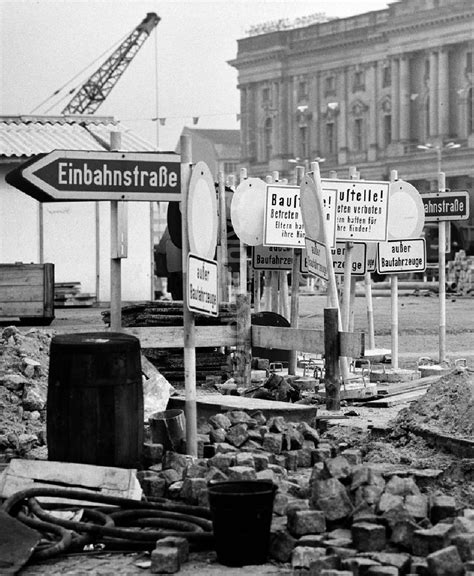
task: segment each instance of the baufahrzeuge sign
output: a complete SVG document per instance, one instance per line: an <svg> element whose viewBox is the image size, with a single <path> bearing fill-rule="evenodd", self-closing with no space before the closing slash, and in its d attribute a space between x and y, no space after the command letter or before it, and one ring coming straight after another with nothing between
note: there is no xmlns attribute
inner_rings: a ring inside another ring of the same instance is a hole
<svg viewBox="0 0 474 576"><path fill-rule="evenodd" d="M169 153L143 153L125 152L56 150L44 155L39 155L8 174L6 179L8 183L42 202L62 201L111 200L156 201L181 201L180 168L180 156Z"/></svg>
<svg viewBox="0 0 474 576"><path fill-rule="evenodd" d="M422 194L421 197L423 203L425 215L425 222L433 222L451 220L465 220L469 218L469 193L466 191L454 191L448 192Z"/></svg>

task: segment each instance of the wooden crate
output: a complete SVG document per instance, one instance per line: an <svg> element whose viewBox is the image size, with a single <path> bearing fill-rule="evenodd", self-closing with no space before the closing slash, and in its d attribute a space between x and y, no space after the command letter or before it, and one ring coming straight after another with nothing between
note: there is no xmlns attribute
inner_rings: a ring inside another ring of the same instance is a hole
<svg viewBox="0 0 474 576"><path fill-rule="evenodd" d="M50 263L42 264L0 264L0 318L17 318L23 323L46 325L51 323L54 318L54 264Z"/></svg>

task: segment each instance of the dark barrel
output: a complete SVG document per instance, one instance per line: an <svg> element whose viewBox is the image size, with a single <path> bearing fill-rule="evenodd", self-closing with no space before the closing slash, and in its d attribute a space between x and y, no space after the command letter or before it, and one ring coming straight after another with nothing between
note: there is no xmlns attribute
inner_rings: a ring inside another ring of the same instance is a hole
<svg viewBox="0 0 474 576"><path fill-rule="evenodd" d="M128 468L139 467L143 442L144 418L141 361L139 340L133 336L120 333L102 332L91 333L69 334L54 336L51 342L47 402L47 439L49 460Z"/></svg>

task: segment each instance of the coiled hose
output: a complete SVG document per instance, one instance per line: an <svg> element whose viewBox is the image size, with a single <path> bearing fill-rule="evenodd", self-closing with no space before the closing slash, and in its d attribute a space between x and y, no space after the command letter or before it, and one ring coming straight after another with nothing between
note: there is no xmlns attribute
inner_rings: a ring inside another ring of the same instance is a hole
<svg viewBox="0 0 474 576"><path fill-rule="evenodd" d="M153 502L139 501L78 490L46 487L34 487L17 492L6 500L1 508L27 525L44 534L56 536L60 539L51 545L42 543L35 549L33 557L37 559L49 558L66 551L72 547L81 548L87 543L100 541L107 545L111 544L149 549L154 547L156 540L169 536L184 536L190 543L209 544L213 541L212 524L208 508L175 503L163 498L155 498ZM83 521L69 520L59 518L48 512L41 506L36 498L38 496L94 502L102 505L101 509L84 508ZM104 512L103 505L115 507Z"/></svg>

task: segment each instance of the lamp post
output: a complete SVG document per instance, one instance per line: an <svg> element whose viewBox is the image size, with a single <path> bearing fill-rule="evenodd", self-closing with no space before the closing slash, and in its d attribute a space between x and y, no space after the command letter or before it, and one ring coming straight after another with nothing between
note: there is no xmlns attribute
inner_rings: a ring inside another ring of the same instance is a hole
<svg viewBox="0 0 474 576"><path fill-rule="evenodd" d="M444 145L434 145L430 143L419 145L418 144L417 149L429 151L432 150L436 152L437 160L437 171L438 175L441 171L441 167L442 155L443 150L450 150L455 149L461 147L461 144L453 142L450 142Z"/></svg>

